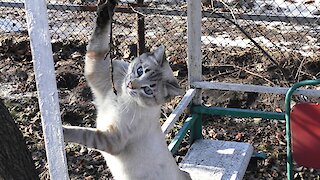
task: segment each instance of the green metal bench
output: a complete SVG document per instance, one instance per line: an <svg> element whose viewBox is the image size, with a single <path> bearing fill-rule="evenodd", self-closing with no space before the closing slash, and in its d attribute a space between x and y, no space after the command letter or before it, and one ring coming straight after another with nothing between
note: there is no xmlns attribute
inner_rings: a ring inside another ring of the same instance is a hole
<svg viewBox="0 0 320 180"><path fill-rule="evenodd" d="M286 101L286 113L270 112L233 108L209 107L191 104L192 99L195 97L197 90L193 89L188 90L186 94L176 108L162 127L164 132L167 133L171 128L182 112L183 109L189 107L190 111L190 116L184 123L182 127L167 148L174 154L178 148L188 131L190 132L190 138L191 147L183 160L180 164L180 167L190 173L193 179L242 179L251 157L254 156L253 152L253 148L250 144L238 142L211 140L206 140L202 139L202 115L205 114L227 116L246 118L256 118L282 120L287 120L286 122L287 128L286 129L288 142L288 180L292 175L291 145L290 124L289 117L290 119L290 101L292 94L301 94L313 96L319 96L319 91L315 90L304 90L298 89L300 86L309 84L314 85L319 84L320 80L311 80L298 83L291 88L280 89L285 92L287 92ZM316 115L320 119L320 109ZM222 87L215 86L216 89L223 89L223 85ZM320 134L318 134L319 138L320 140Z"/></svg>
<svg viewBox="0 0 320 180"><path fill-rule="evenodd" d="M186 121L168 147L170 151L174 154L188 131L190 131L190 143L192 144L188 152L180 164L180 168L190 173L192 179L242 179L244 175L250 160L253 154L253 146L247 143L226 141L202 139L202 115L205 114L240 117L247 118L253 118L258 117L266 119L285 119L284 113L266 112L251 110L232 108L208 107L197 105L191 105L190 108L191 116ZM177 109L181 109L186 106L195 90L191 89L187 93L178 106ZM179 115L179 113L173 112L173 116L175 117ZM169 126L165 124L163 127ZM167 132L164 127L164 132ZM172 116L168 118L169 120Z"/></svg>

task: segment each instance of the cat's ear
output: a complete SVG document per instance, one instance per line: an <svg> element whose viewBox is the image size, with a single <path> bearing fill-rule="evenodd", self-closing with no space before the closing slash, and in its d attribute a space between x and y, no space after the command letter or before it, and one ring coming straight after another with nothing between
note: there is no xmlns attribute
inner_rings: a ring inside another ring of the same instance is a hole
<svg viewBox="0 0 320 180"><path fill-rule="evenodd" d="M183 93L184 93L182 89L179 85L176 79L171 79L173 80L169 80L165 82L165 86L167 94L166 95L165 99L167 100L172 98L176 96L183 95Z"/></svg>
<svg viewBox="0 0 320 180"><path fill-rule="evenodd" d="M153 53L159 65L161 65L166 61L165 54L165 47L164 45L160 45L157 49L155 49Z"/></svg>

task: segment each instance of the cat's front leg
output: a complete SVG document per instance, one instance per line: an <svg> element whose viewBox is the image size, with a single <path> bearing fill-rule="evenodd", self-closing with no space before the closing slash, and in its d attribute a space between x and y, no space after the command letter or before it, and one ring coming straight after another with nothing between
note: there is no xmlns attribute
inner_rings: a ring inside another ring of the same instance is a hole
<svg viewBox="0 0 320 180"><path fill-rule="evenodd" d="M126 133L122 133L114 126L109 126L107 130L106 131L102 131L98 130L95 128L91 128L72 126L63 126L63 130L65 142L70 142L80 144L86 146L86 147L95 149L103 151L113 155L119 154L121 151L125 146L128 139L128 135Z"/></svg>
<svg viewBox="0 0 320 180"><path fill-rule="evenodd" d="M109 53L111 48L111 29L112 19L114 12L115 7L117 3L115 0L100 0L98 6L97 14L97 18L95 24L95 28L93 33L89 40L85 60L85 75L88 82L97 100L98 99L103 99L106 94L106 92L112 88L110 64L110 57Z"/></svg>

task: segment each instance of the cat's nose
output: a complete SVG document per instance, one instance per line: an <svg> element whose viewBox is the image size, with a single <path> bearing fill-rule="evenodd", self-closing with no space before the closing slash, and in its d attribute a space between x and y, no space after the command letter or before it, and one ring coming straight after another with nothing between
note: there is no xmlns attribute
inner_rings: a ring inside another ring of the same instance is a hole
<svg viewBox="0 0 320 180"><path fill-rule="evenodd" d="M129 81L128 85L127 86L128 88L133 89L137 89L138 88L138 84L134 81Z"/></svg>
<svg viewBox="0 0 320 180"><path fill-rule="evenodd" d="M128 88L132 89L132 85L131 81L130 81L127 86Z"/></svg>

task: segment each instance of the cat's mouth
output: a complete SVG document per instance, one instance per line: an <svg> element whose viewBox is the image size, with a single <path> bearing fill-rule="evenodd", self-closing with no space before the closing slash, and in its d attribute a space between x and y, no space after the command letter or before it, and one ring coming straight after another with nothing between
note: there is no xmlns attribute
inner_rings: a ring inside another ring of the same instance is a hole
<svg viewBox="0 0 320 180"><path fill-rule="evenodd" d="M136 97L138 94L134 88L133 89L131 81L129 81L126 86L126 90L128 94L132 97Z"/></svg>

